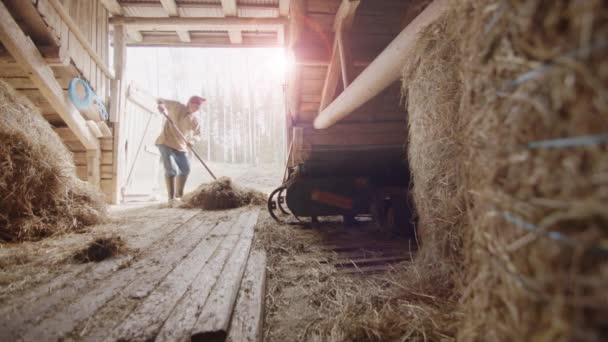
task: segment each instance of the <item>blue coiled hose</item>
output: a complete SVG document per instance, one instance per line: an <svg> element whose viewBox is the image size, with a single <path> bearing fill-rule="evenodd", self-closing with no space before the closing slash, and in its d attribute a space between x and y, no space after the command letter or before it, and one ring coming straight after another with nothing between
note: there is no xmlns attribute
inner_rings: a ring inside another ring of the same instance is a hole
<svg viewBox="0 0 608 342"><path fill-rule="evenodd" d="M81 78L76 77L72 79L69 84L68 89L68 96L70 100L77 108L82 110L87 108L94 102L102 116L104 120L108 120L109 116L105 107L100 99L90 87L87 81ZM80 98L76 92L76 88L77 84L81 84L85 91L84 97Z"/></svg>

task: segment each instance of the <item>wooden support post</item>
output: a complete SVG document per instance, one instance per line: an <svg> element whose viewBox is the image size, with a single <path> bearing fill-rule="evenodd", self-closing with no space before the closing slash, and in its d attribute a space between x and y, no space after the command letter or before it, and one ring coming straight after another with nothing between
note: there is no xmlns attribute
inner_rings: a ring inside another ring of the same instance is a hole
<svg viewBox="0 0 608 342"><path fill-rule="evenodd" d="M341 72L343 83L343 87L345 90L352 81L353 73L352 67L353 67L351 51L350 40L350 32L346 30L339 30L337 34L338 49L341 68Z"/></svg>
<svg viewBox="0 0 608 342"><path fill-rule="evenodd" d="M329 65L322 94L320 106L319 110L321 111L327 107L336 97L338 82L341 77L345 84L350 82L349 75L345 75L344 72L349 72L350 62L350 55L347 50L349 45L345 43L344 32L348 32L353 23L356 11L360 3L360 0L343 0L336 15L333 28L336 33L335 35L332 54ZM349 63L348 66L342 64Z"/></svg>
<svg viewBox="0 0 608 342"><path fill-rule="evenodd" d="M32 41L25 35L4 4L0 2L0 40L4 46L27 73L31 80L51 106L78 138L87 150L99 150L99 142L91 133L80 113L66 97L63 92L63 90L55 78L52 70L46 63L44 59Z"/></svg>
<svg viewBox="0 0 608 342"><path fill-rule="evenodd" d="M100 154L101 156L100 150L86 150L87 162L87 181L92 184L96 187L99 187L100 183Z"/></svg>
<svg viewBox="0 0 608 342"><path fill-rule="evenodd" d="M110 113L111 121L114 122L113 139L113 158L112 163L113 167L112 190L112 203L116 204L121 202L122 198L120 189L122 184L124 166L121 162L124 158L124 135L121 128L123 119L126 99L126 85L124 80L124 76L126 64L125 26L117 25L114 29L113 43L114 49L114 65L116 72L116 77L111 83L111 104Z"/></svg>

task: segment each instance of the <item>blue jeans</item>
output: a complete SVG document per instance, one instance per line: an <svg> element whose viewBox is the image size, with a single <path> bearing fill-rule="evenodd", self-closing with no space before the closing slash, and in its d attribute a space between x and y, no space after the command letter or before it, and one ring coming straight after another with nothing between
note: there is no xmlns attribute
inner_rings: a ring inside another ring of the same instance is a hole
<svg viewBox="0 0 608 342"><path fill-rule="evenodd" d="M174 177L177 175L187 176L190 172L190 162L187 155L187 152L179 151L165 145L159 144L157 146L160 152L162 161L165 169L165 177ZM176 169L176 165L179 171Z"/></svg>

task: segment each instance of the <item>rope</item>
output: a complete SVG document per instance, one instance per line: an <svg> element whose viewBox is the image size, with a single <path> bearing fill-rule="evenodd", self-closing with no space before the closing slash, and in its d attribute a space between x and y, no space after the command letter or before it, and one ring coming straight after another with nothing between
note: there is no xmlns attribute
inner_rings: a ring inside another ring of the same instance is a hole
<svg viewBox="0 0 608 342"><path fill-rule="evenodd" d="M582 243L566 236L563 233L555 231L545 231L536 225L527 221L508 212L499 212L493 211L504 219L509 222L520 228L531 232L538 233L550 239L571 247L583 247ZM598 256L604 257L608 257L608 248L598 246L594 246L590 248L592 253Z"/></svg>

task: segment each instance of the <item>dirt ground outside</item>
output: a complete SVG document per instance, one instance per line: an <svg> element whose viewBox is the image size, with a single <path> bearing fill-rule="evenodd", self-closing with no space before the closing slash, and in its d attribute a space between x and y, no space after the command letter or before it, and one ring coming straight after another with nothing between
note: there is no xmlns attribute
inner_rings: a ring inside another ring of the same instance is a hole
<svg viewBox="0 0 608 342"><path fill-rule="evenodd" d="M393 271L409 262L414 254L409 241L384 235L369 221L345 228L339 218L312 228L276 224L264 209L260 207L260 215L255 229L256 233L254 248L267 250L268 258L264 335L266 341L341 341L357 339L380 340L387 332L376 332L378 324L371 322L368 328L365 322L350 322L348 316L355 315L353 304L359 303L383 306L387 299L375 289L399 286L398 281L392 277ZM200 210L165 208L160 203L131 203L111 208L109 221L78 234L67 234L34 242L0 245L0 305L4 313L24 307L32 307L39 300L45 301L53 291L63 296L66 292L84 294L94 282L100 267L110 272L124 268L143 258L160 243L174 243L177 250L181 246L171 237L177 227L200 214ZM267 192L280 183L282 169L272 166L254 167L212 165L218 174L231 176L237 184ZM94 240L101 237L118 237L125 243L118 255L98 263L83 263L73 257ZM133 309L135 302L117 303L109 302L110 307L101 310L98 316L102 321L96 323L94 329L111 328L113 324L113 307L120 308L121 312ZM204 212L202 218L213 222L232 219L248 208ZM49 307L60 310L69 304L60 301ZM27 324L36 324L37 317L30 317ZM191 186L196 186L198 175L191 178ZM65 279L75 279L66 285Z"/></svg>

